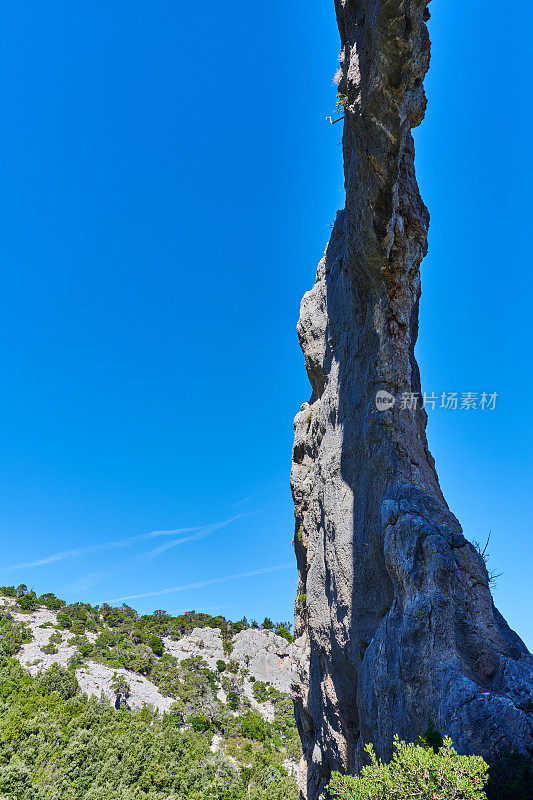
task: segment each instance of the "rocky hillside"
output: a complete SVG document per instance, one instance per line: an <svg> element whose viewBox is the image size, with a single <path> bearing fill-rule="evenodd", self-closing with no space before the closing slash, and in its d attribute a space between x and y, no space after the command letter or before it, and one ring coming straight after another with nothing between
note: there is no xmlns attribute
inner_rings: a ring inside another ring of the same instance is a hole
<svg viewBox="0 0 533 800"><path fill-rule="evenodd" d="M133 709L148 705L162 712L170 710L175 701L173 694L165 694L146 676L151 674L145 665L138 665L138 671L123 668L98 645L103 638L112 654L116 630L102 621L98 631L84 630L83 634L75 633L65 625L64 614L41 606L31 611L22 611L14 598L2 597L0 601L0 615L8 615L14 620L24 625L31 633L14 657L33 674L41 673L55 663L65 667L73 665L80 688L90 696L105 696L111 704L116 702L116 675L120 676L130 686L126 704ZM152 651L147 657L158 663L167 662L169 655L178 665L191 659L201 659L218 679L216 698L226 705L229 693L237 693L242 703L256 709L265 719L274 720L274 704L267 699L269 687L284 695L289 693L293 660L293 644L270 630L251 628L241 631L225 642L219 628L197 627L176 640L163 635L161 653ZM86 643L92 646L91 652Z"/></svg>
<svg viewBox="0 0 533 800"><path fill-rule="evenodd" d="M277 753L280 765L290 776L295 774L301 750L289 694L295 649L286 625L250 626L244 619L235 624L226 619L193 612L175 618L161 611L140 617L131 607L91 606L87 604L67 605L53 595L36 596L25 588L2 587L0 599L0 636L4 653L12 656L35 677L56 674L75 676L79 693L96 698L111 708L162 714L177 721L182 730L196 730L210 736L212 752L219 752L238 768L247 762L246 739Z"/></svg>

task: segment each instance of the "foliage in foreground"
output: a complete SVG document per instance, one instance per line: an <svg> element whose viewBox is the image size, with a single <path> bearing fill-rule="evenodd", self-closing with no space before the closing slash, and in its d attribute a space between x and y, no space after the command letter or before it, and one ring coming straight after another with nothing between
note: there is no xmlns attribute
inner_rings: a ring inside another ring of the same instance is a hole
<svg viewBox="0 0 533 800"><path fill-rule="evenodd" d="M484 789L488 779L488 765L480 756L461 756L453 749L451 740L447 738L436 754L432 748L405 743L396 736L394 742L395 752L390 764L385 764L378 759L371 744L366 747L372 763L364 767L358 777L343 776L335 772L328 788L332 796L344 800L417 800L485 800L486 796Z"/></svg>
<svg viewBox="0 0 533 800"><path fill-rule="evenodd" d="M75 694L78 688L73 674L56 665L35 679L14 659L0 655L0 797L16 800L150 800L297 800L297 788L282 766L282 755L274 750L268 740L262 743L246 737L255 734L246 718L235 717L231 740L235 755L242 754L243 759L235 766L224 755L211 753L210 746L213 732L208 724L184 728L178 716L156 714L147 709L134 713L126 709L117 711L104 701Z"/></svg>

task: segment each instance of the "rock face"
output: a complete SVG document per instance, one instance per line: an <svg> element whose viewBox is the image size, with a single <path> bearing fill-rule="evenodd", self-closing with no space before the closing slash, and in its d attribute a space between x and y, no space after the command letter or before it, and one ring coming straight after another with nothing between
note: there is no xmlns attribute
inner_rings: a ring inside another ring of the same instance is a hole
<svg viewBox="0 0 533 800"><path fill-rule="evenodd" d="M216 669L217 660L235 660L246 668L254 679L268 683L278 690L288 694L290 690L294 651L294 646L272 631L251 628L237 633L232 640L232 650L229 656L225 654L220 630L211 628L195 628L191 633L176 641L165 638L165 649L180 661L193 655L201 655L205 660L211 669Z"/></svg>
<svg viewBox="0 0 533 800"><path fill-rule="evenodd" d="M395 397L420 392L419 372L413 353L418 330L419 268L427 249L428 214L416 186L412 129L422 121L426 104L422 82L430 60L427 0L335 0L342 47L339 92L345 107L343 143L347 206L338 215L313 288L303 297L298 332L313 393L295 419L292 483L296 521L295 547L300 575L295 628L300 665L292 688L304 753L300 782L303 797L316 800L333 770L354 773L363 763L363 744L372 741L380 757L390 759L393 735L416 742L431 718L442 733L449 735L460 752L483 754L489 761L504 750L532 751L532 658L494 606L484 559L467 540L442 495L425 436L426 414L420 407L402 409L400 402L385 410L377 410L376 393L382 389Z"/></svg>

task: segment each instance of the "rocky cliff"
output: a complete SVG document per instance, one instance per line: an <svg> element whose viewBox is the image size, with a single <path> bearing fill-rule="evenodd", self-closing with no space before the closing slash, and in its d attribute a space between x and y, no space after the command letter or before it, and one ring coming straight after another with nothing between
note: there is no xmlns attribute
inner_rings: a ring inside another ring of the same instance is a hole
<svg viewBox="0 0 533 800"><path fill-rule="evenodd" d="M503 750L532 751L532 660L525 647L494 606L483 556L468 542L443 497L425 436L426 414L420 407L376 406L376 392L384 391L396 398L420 391L419 371L414 357L420 292L419 266L426 252L429 217L416 185L412 128L420 124L426 109L423 81L430 59L427 0L334 0L342 44L339 94L345 110L343 144L347 206L339 213L313 288L303 297L298 332L313 393L295 419L292 483L296 521L295 547L299 572L295 630L300 664L294 686L296 714L304 750L301 784L303 797L316 800L332 771L355 772L361 767L363 745L372 740L380 757L390 758L393 735L415 742L431 718L441 732L450 736L459 751L482 754L490 761Z"/></svg>

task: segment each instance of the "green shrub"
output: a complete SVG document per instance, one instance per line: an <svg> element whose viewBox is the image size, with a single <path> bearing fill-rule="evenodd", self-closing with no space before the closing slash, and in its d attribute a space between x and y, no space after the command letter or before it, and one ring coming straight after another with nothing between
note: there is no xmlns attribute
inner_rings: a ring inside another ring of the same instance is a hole
<svg viewBox="0 0 533 800"><path fill-rule="evenodd" d="M235 691L230 691L227 695L227 704L229 708L233 711L239 710L240 705L239 694Z"/></svg>
<svg viewBox="0 0 533 800"><path fill-rule="evenodd" d="M226 662L221 659L218 659L216 663L217 669L220 673L224 672L226 668Z"/></svg>
<svg viewBox="0 0 533 800"><path fill-rule="evenodd" d="M0 768L0 791L8 797L23 800L35 797L31 784L31 774L29 769L14 758L9 764Z"/></svg>
<svg viewBox="0 0 533 800"><path fill-rule="evenodd" d="M66 605L65 601L59 599L52 593L47 593L40 596L38 600L39 604L44 606L50 610L58 610L62 608Z"/></svg>
<svg viewBox="0 0 533 800"><path fill-rule="evenodd" d="M279 636L285 639L289 642L291 643L295 640L294 639L287 627L283 626L280 626L276 628L275 633Z"/></svg>
<svg viewBox="0 0 533 800"><path fill-rule="evenodd" d="M261 742L266 739L268 729L262 717L256 713L251 711L241 717L240 717L238 722L240 735L247 738Z"/></svg>
<svg viewBox="0 0 533 800"><path fill-rule="evenodd" d="M203 716L197 715L199 716L191 716L187 717L187 722L195 732L200 733L209 731L211 727L211 723L209 718Z"/></svg>
<svg viewBox="0 0 533 800"><path fill-rule="evenodd" d="M154 654L159 657L163 655L164 648L164 644L161 638L157 636L151 636L148 640L148 645L151 649Z"/></svg>
<svg viewBox="0 0 533 800"><path fill-rule="evenodd" d="M27 593L22 595L18 599L18 605L22 611L31 611L37 609L37 597L35 592L31 591Z"/></svg>
<svg viewBox="0 0 533 800"><path fill-rule="evenodd" d="M269 688L266 682L255 680L252 691L255 698L258 702L265 702L268 698L269 692Z"/></svg>
<svg viewBox="0 0 533 800"><path fill-rule="evenodd" d="M9 656L14 656L20 649L22 644L31 641L32 637L31 632L26 626L19 624L8 618L5 617L0 620L0 655Z"/></svg>
<svg viewBox="0 0 533 800"><path fill-rule="evenodd" d="M442 736L435 726L432 720L429 720L427 728L425 732L421 738L425 746L433 749L434 753L438 753L439 749L443 746L444 740Z"/></svg>
<svg viewBox="0 0 533 800"><path fill-rule="evenodd" d="M70 640L69 644L77 647L78 652L82 659L82 660L88 657L92 654L93 650L93 646L85 636L77 636Z"/></svg>
<svg viewBox="0 0 533 800"><path fill-rule="evenodd" d="M234 648L234 646L229 639L223 639L223 650L225 654L225 655L230 656Z"/></svg>
<svg viewBox="0 0 533 800"><path fill-rule="evenodd" d="M447 737L437 754L432 748L406 743L395 737L394 744L395 752L390 764L385 764L377 757L371 744L365 748L371 759L371 764L364 767L358 777L342 776L335 772L328 788L332 796L346 800L420 800L486 800L484 789L488 779L488 766L480 756L461 756L453 749L451 740Z"/></svg>
<svg viewBox="0 0 533 800"><path fill-rule="evenodd" d="M79 688L76 678L71 672L55 663L44 672L37 676L36 681L37 685L44 688L49 692L58 692L61 697L68 699L75 696L78 692Z"/></svg>
<svg viewBox="0 0 533 800"><path fill-rule="evenodd" d="M16 590L14 586L4 586L0 587L0 594L7 597L16 597L17 595Z"/></svg>
<svg viewBox="0 0 533 800"><path fill-rule="evenodd" d="M126 698L129 697L131 689L129 682L127 680L126 676L119 674L115 672L112 677L112 689L116 697L120 694L125 696Z"/></svg>

